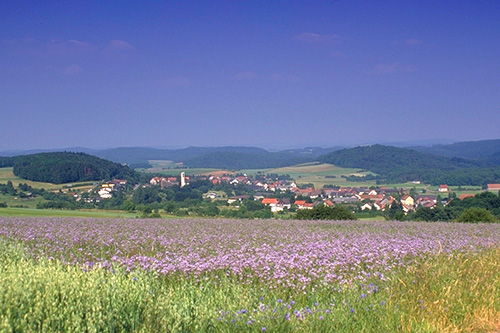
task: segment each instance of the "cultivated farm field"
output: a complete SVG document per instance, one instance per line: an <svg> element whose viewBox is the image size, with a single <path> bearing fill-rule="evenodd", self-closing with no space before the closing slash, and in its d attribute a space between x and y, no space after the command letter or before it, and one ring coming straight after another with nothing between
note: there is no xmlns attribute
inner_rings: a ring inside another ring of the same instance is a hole
<svg viewBox="0 0 500 333"><path fill-rule="evenodd" d="M242 331L301 332L364 331L487 332L500 330L500 224L425 223L388 221L369 222L349 221L239 220L209 219L110 219L27 217L0 217L0 331L170 331L227 332Z"/></svg>

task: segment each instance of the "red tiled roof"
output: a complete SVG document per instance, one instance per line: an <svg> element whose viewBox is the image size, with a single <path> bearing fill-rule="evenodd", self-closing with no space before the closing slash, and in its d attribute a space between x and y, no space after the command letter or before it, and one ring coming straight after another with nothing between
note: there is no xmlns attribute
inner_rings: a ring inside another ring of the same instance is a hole
<svg viewBox="0 0 500 333"><path fill-rule="evenodd" d="M278 202L279 201L275 198L266 198L262 199L261 203L264 204L277 204Z"/></svg>
<svg viewBox="0 0 500 333"><path fill-rule="evenodd" d="M327 205L330 207L334 206L333 202L330 200L326 200L325 203Z"/></svg>

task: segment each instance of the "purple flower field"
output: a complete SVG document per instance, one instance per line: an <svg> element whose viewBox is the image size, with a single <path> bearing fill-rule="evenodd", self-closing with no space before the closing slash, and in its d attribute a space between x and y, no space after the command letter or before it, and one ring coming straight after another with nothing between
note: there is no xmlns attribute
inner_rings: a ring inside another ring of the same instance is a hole
<svg viewBox="0 0 500 333"><path fill-rule="evenodd" d="M328 283L334 281L345 283L375 277L382 278L395 267L410 264L415 258L444 252L480 250L487 247L500 247L500 224L471 224L449 223L331 221L323 222L311 221L266 220L178 219L174 220L146 219L25 218L0 218L0 237L20 241L28 253L37 257L43 256L58 259L67 264L108 267L118 264L129 270L139 268L156 271L161 274L199 274L216 271L236 277L243 283L250 283L256 279L271 285L304 288L313 283Z"/></svg>

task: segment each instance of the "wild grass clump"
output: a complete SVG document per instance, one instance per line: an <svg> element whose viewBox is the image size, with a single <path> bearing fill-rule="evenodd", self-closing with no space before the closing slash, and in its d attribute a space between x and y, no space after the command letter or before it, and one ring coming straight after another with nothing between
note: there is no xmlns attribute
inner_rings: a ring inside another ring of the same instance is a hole
<svg viewBox="0 0 500 333"><path fill-rule="evenodd" d="M424 260L420 260L414 265L397 272L391 280L391 291L390 306L396 310L394 314L400 318L401 328L405 331L456 332L490 332L500 330L500 249L497 248L478 252L459 252L445 255L429 256Z"/></svg>
<svg viewBox="0 0 500 333"><path fill-rule="evenodd" d="M256 276L246 283L222 270L208 272L200 275L173 274L161 275L156 272L137 269L128 272L118 266L107 269L96 267L89 269L43 258L36 259L27 257L21 245L4 239L0 241L0 331L57 331L120 332L124 331L213 332L257 331L286 332L390 332L394 331L415 332L490 332L500 329L500 249L492 248L480 251L459 251L414 257L411 265L397 267L383 278L372 276L362 282L355 280L345 284L313 281L306 288L298 289L292 286L277 286Z"/></svg>

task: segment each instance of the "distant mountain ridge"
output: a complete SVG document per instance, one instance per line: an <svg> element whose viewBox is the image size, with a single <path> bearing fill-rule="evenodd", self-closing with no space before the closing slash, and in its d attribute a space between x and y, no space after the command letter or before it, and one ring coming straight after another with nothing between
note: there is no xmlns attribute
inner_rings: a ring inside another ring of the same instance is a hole
<svg viewBox="0 0 500 333"><path fill-rule="evenodd" d="M118 163L127 164L133 167L143 167L148 165L148 161L153 160L170 160L176 162L181 162L190 167L204 167L217 168L240 169L249 168L249 166L257 168L272 168L285 166L313 161L319 156L335 150L341 149L341 147L326 148L314 147L309 147L301 149L291 149L275 152L270 152L262 148L241 146L227 146L225 147L191 147L179 149L166 149L142 147L123 147L99 150L94 150L83 148L76 148L60 149L56 151L84 152L98 157ZM0 153L0 156L6 156L25 155L34 153L47 152L44 150L30 150L32 151L14 152Z"/></svg>
<svg viewBox="0 0 500 333"><path fill-rule="evenodd" d="M261 148L232 146L230 147L191 147L173 150L171 149L147 148L137 147L125 147L101 150L94 153L94 155L103 158L108 159L115 162L131 164L146 163L150 160L170 160L176 162L183 162L184 160L216 152L228 152L254 154L267 153L267 151Z"/></svg>
<svg viewBox="0 0 500 333"><path fill-rule="evenodd" d="M500 182L500 149L500 140L484 140L475 142L466 142L425 147L400 148L391 146L375 145L360 146L352 148L333 147L329 148L310 147L301 149L291 149L275 152L270 152L262 148L234 146L222 147L191 147L180 149L168 149L133 147L126 147L98 150L92 150L84 148L74 148L88 151L96 158L132 166L147 167L148 160L168 160L176 162L182 162L185 166L195 168L214 168L235 170L277 168L315 161L332 164L342 167L357 168L370 171L375 175L367 175L373 180L396 183L416 180L436 185L441 183L451 185L482 185ZM0 166L12 166L22 155L11 157L0 157ZM68 158L66 167L73 170ZM23 155L29 159L36 160L30 155ZM36 169L31 169L30 173L36 173Z"/></svg>
<svg viewBox="0 0 500 333"><path fill-rule="evenodd" d="M420 152L441 156L463 158L467 159L482 160L487 163L491 157L493 164L500 164L494 162L494 156L500 154L500 138L495 140L467 141L443 145L423 146L419 146L407 147Z"/></svg>
<svg viewBox="0 0 500 333"><path fill-rule="evenodd" d="M334 147L330 148L308 147L301 149L289 149L275 152L271 152L262 148L241 146L211 147L191 147L179 149L169 149L138 147L125 147L97 150L82 148L73 148L77 150L83 150L97 157L133 167L148 167L149 160L169 160L175 162L182 162L185 166L193 168L215 168L235 170L258 168L256 169L276 168L314 161L329 163L343 167L358 168L370 171L377 175L372 177L382 182L397 182L417 180L433 184L444 183L451 185L483 185L487 182L500 182L500 139L469 142L460 142L446 145L418 146L407 148L379 145L360 146L352 148Z"/></svg>

